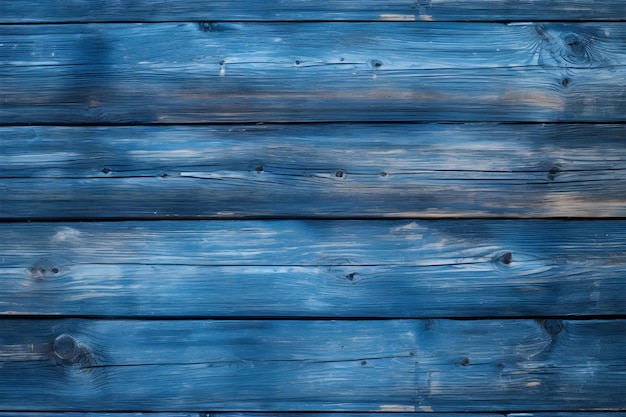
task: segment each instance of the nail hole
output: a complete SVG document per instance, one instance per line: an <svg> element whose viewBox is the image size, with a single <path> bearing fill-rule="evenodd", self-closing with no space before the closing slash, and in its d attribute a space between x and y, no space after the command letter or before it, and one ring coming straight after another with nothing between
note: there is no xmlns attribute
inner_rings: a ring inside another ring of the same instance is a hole
<svg viewBox="0 0 626 417"><path fill-rule="evenodd" d="M344 178L346 176L346 172L343 170L337 170L334 175L338 178Z"/></svg>
<svg viewBox="0 0 626 417"><path fill-rule="evenodd" d="M259 165L260 166L255 167L255 171L258 173L263 173L264 171L264 170L263 166Z"/></svg>
<svg viewBox="0 0 626 417"><path fill-rule="evenodd" d="M468 366L470 363L470 359L468 357L464 357L461 361L460 364L463 366Z"/></svg>
<svg viewBox="0 0 626 417"><path fill-rule="evenodd" d="M350 273L345 276L346 279L350 281L354 281L355 277L357 274L354 272Z"/></svg>
<svg viewBox="0 0 626 417"><path fill-rule="evenodd" d="M221 66L225 65L225 59L224 61L223 59L219 61L219 63Z"/></svg>
<svg viewBox="0 0 626 417"><path fill-rule="evenodd" d="M386 177L389 175L387 172L384 171L380 173L381 177L385 178Z"/></svg>
<svg viewBox="0 0 626 417"><path fill-rule="evenodd" d="M301 63L301 61L300 60L296 60L295 63L295 65L300 65Z"/></svg>
<svg viewBox="0 0 626 417"><path fill-rule="evenodd" d="M367 361L363 360L362 362L361 360L361 365L363 366L367 365Z"/></svg>
<svg viewBox="0 0 626 417"><path fill-rule="evenodd" d="M112 171L108 168L106 167L102 169L101 172L105 174L105 175L110 173Z"/></svg>
<svg viewBox="0 0 626 417"><path fill-rule="evenodd" d="M370 65L375 68L379 68L383 66L383 64L380 60L374 59L370 61Z"/></svg>
<svg viewBox="0 0 626 417"><path fill-rule="evenodd" d="M561 82L561 83L563 87L567 87L570 83L571 80L568 78L563 78Z"/></svg>
<svg viewBox="0 0 626 417"><path fill-rule="evenodd" d="M510 252L508 252L504 254L501 259L503 264L507 265L511 264L512 260L512 253Z"/></svg>
<svg viewBox="0 0 626 417"><path fill-rule="evenodd" d="M59 269L55 267L54 267L50 269L51 272L55 274L57 274L59 271Z"/></svg>
<svg viewBox="0 0 626 417"><path fill-rule="evenodd" d="M159 177L163 178L167 178L169 175L166 173L164 173Z"/></svg>
<svg viewBox="0 0 626 417"><path fill-rule="evenodd" d="M504 370L505 366L503 363L499 363L497 366L498 369L500 370Z"/></svg>

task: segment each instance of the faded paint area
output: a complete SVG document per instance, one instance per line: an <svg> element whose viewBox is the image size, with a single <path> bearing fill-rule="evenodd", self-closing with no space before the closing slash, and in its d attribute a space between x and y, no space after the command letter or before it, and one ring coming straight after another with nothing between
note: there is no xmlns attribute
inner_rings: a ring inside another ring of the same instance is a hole
<svg viewBox="0 0 626 417"><path fill-rule="evenodd" d="M360 0L211 0L4 0L0 17L0 417L138 416L173 417L409 417L429 413L450 417L624 417L626 307L626 94L626 0Z"/></svg>

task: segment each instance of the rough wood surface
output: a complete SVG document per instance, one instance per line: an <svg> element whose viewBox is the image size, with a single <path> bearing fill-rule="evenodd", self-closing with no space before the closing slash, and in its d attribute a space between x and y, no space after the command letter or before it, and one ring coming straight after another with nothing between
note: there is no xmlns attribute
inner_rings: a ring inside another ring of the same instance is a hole
<svg viewBox="0 0 626 417"><path fill-rule="evenodd" d="M256 412L252 413L232 412L170 413L109 413L71 412L19 412L19 414L12 412L8 413L0 412L0 417L70 417L74 416L99 417L219 417L372 417L371 413L348 413L344 412L332 413L300 413L278 412ZM561 412L541 412L539 413L490 413L486 414L476 413L438 413L437 417L571 417L573 413ZM620 412L604 412L576 412L575 417L626 417L626 413ZM404 413L398 412L388 413L378 412L375 417L416 417L416 413Z"/></svg>
<svg viewBox="0 0 626 417"><path fill-rule="evenodd" d="M0 279L0 312L5 315L23 315L183 317L498 317L626 315L626 265L623 250L626 239L626 224L622 221L473 221L251 221L201 222L193 221L86 223L12 223L0 225Z"/></svg>
<svg viewBox="0 0 626 417"><path fill-rule="evenodd" d="M318 20L431 21L454 20L469 21L554 20L626 20L626 2L622 0L556 0L546 1L524 0L519 1L499 0L482 1L478 0L364 0L356 2L351 0L304 1L300 0L272 0L254 1L214 0L209 3L202 0L138 0L125 2L106 0L13 0L0 3L0 22L82 22L115 21L229 20Z"/></svg>
<svg viewBox="0 0 626 417"><path fill-rule="evenodd" d="M267 0L235 2L231 0L0 0L0 417L131 417L409 417L429 412L456 417L625 417L626 339L626 151L626 0L487 0Z"/></svg>
<svg viewBox="0 0 626 417"><path fill-rule="evenodd" d="M0 417L83 417L171 417L209 417L209 413L186 413L170 412L166 413L138 412L130 413L116 412L112 413L106 412L88 412L67 411L63 412L0 412ZM615 415L602 415L598 416L593 414L588 417L624 417L616 413ZM265 417L280 417L281 413L269 414ZM441 416L444 417L464 417L460 415ZM469 416L470 417L490 417L482 415ZM259 413L255 413L255 417L264 417ZM402 416L394 414L393 417L402 417ZM210 413L210 417L216 414ZM344 417L352 417L350 414ZM248 417L253 417L251 413ZM356 415L353 417L362 417ZM282 417L290 417L286 415ZM313 415L310 417L318 417ZM233 417L238 417L233 414ZM553 417L560 417L556 415ZM228 417L225 415L222 417ZM507 417L503 415L502 417ZM222 413L225 414L231 413Z"/></svg>
<svg viewBox="0 0 626 417"><path fill-rule="evenodd" d="M626 217L626 183L622 175L626 169L626 125L568 125L434 124L356 125L312 125L108 127L6 127L0 131L3 152L0 156L0 190L3 195L0 219L104 219L184 217L204 218L299 217L339 218L370 217Z"/></svg>
<svg viewBox="0 0 626 417"><path fill-rule="evenodd" d="M626 354L623 348L626 321L495 320L477 321L426 320L344 321L265 321L261 320L229 321L4 320L0 332L0 385L4 410L56 410L61 409L166 411L175 407L181 409L337 411L499 411L505 403L510 410L541 410L618 409L623 407L623 393L617 388L624 379Z"/></svg>
<svg viewBox="0 0 626 417"><path fill-rule="evenodd" d="M626 76L625 25L614 23L579 24L533 23L507 25L479 23L198 23L38 25L35 33L32 25L1 25L0 83L0 124L67 124L80 123L113 124L243 122L393 121L457 121L608 122L626 121L623 80Z"/></svg>

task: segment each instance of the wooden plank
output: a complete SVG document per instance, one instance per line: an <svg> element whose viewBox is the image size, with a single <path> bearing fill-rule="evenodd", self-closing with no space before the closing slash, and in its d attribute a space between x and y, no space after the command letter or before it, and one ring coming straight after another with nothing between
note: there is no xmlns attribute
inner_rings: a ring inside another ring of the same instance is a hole
<svg viewBox="0 0 626 417"><path fill-rule="evenodd" d="M523 413L491 413L487 414L475 413L436 413L441 417L496 417L500 416L505 417L572 417L572 412L525 412ZM297 417L301 413L274 413L260 412L254 413L232 412L220 412L216 413L211 413L211 416L218 417ZM595 412L575 412L576 417L622 417L626 416L625 412L605 411L597 411ZM385 417L416 417L416 413L405 413L395 412L393 413L376 413L376 416ZM338 417L363 417L372 416L372 413L332 413ZM303 417L331 417L331 414L325 413L303 413Z"/></svg>
<svg viewBox="0 0 626 417"><path fill-rule="evenodd" d="M0 417L72 417L76 416L93 417L208 417L208 413L186 413L170 412L166 413L136 412L132 413L116 412L111 413L107 412L87 412L65 411L63 412L0 412ZM592 417L623 417L611 414L604 415ZM488 416L474 416L477 417L490 417Z"/></svg>
<svg viewBox="0 0 626 417"><path fill-rule="evenodd" d="M146 413L140 412L128 413L112 412L114 413L104 412L95 413L93 412L86 412L66 411L64 412L0 412L0 417L71 417L75 416L96 417L205 417L295 417L299 416L306 417L371 417L372 413L347 413L343 412L335 413L316 413L262 412L250 413L232 412L190 413L156 413L152 412ZM564 412L532 413L437 413L441 417L571 417L572 413ZM625 417L626 413L621 412L601 411L595 412L576 412L576 417ZM416 413L383 413L377 412L376 417L416 417Z"/></svg>
<svg viewBox="0 0 626 417"><path fill-rule="evenodd" d="M52 315L96 317L362 317L381 318L458 317L598 316L626 314L626 263L623 250L626 238L625 221L473 221L214 221L206 222L180 221L88 223L0 223L0 279L0 313L4 315Z"/></svg>
<svg viewBox="0 0 626 417"><path fill-rule="evenodd" d="M176 218L312 217L327 218L364 217L616 217L626 217L626 184L622 174L626 168L626 125L546 124L542 125L461 124L317 125L106 127L6 127L0 130L0 190L3 195L0 218L21 219Z"/></svg>
<svg viewBox="0 0 626 417"><path fill-rule="evenodd" d="M162 411L174 409L203 409L269 411L425 411L458 412L539 410L619 410L623 405L623 394L618 388L626 379L624 339L626 320L545 321L523 320L452 321L448 320L320 321L229 321L5 320L0 330L1 348L0 386L4 410L123 410Z"/></svg>
<svg viewBox="0 0 626 417"><path fill-rule="evenodd" d="M6 25L0 27L4 47L0 48L1 103L0 120L2 124L60 124L85 123L108 124L250 122L391 121L433 121L626 122L624 93L626 25L614 23L578 24L553 24L381 23L205 23L39 25L35 34L32 25Z"/></svg>
<svg viewBox="0 0 626 417"><path fill-rule="evenodd" d="M0 5L0 22L77 22L130 21L215 20L372 20L376 21L403 20L442 21L446 20L479 21L495 20L500 21L523 20L622 20L626 18L626 3L622 0L596 0L592 2L584 0L559 0L545 1L521 0L512 5L510 1L502 0L479 1L463 0L387 0L383 2L372 0L365 0L357 2L342 0L329 0L322 2L291 0L270 0L250 2L238 2L231 0L213 0L208 4L201 0L138 0L130 2L114 2L103 0L74 0L70 3L62 0L13 0Z"/></svg>
<svg viewBox="0 0 626 417"><path fill-rule="evenodd" d="M438 417L498 417L498 415L505 417L571 417L573 413L559 412L526 412L522 413L491 413L487 414L473 413L438 413ZM296 417L302 414L288 413L264 413L260 412L254 413L230 412L219 412L217 413L211 413L211 416L218 417ZM625 417L626 413L622 412L602 411L594 412L576 412L574 416L581 417ZM377 413L376 416L383 417L416 417L416 413ZM337 417L363 417L372 416L372 414L366 413L332 413ZM321 413L306 413L301 417L331 417L331 414Z"/></svg>

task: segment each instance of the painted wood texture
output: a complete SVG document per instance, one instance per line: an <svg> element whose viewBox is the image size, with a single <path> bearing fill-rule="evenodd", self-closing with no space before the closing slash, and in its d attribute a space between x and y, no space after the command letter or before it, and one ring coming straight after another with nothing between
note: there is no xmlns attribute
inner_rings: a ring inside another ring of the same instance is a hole
<svg viewBox="0 0 626 417"><path fill-rule="evenodd" d="M618 23L559 24L553 23L496 24L478 23L217 23L189 23L37 25L7 25L1 26L0 83L0 124L135 124L158 123L372 121L515 121L538 122L625 122L626 93L624 89L626 29Z"/></svg>
<svg viewBox="0 0 626 417"><path fill-rule="evenodd" d="M208 417L209 413L174 413L170 412L166 413L143 413L141 412L133 413L113 412L115 413L101 412L80 412L70 411L68 412L19 412L19 415L14 412L0 412L0 417L71 417L75 416L96 417ZM592 413L589 417L610 417L609 415L602 414L600 415ZM267 417L278 417L278 413L273 415L267 414ZM612 417L622 417L618 412ZM477 415L469 417L489 417L482 415ZM255 417L262 417L260 413L256 413ZM457 416L449 416L452 417L464 417L459 415ZM394 417L400 417L395 414ZM214 416L214 413L209 414ZM554 417L560 417L555 415ZM312 415L311 417L316 417Z"/></svg>
<svg viewBox="0 0 626 417"><path fill-rule="evenodd" d="M0 225L0 263L0 313L6 315L34 315L148 317L518 317L626 315L626 266L624 254L626 224L622 221L473 221L248 221L204 222L192 221L87 223L7 223Z"/></svg>
<svg viewBox="0 0 626 417"><path fill-rule="evenodd" d="M0 359L0 388L6 395L2 402L4 410L37 409L125 410L166 411L176 406L185 408L262 411L266 409L332 411L448 411L453 410L480 411L501 410L504 403L511 410L537 410L618 409L623 406L623 392L605 387L618 387L624 379L626 354L623 348L626 320L543 321L527 320L453 321L449 320L319 321L235 321L185 321L4 320L0 335L5 344Z"/></svg>
<svg viewBox="0 0 626 417"><path fill-rule="evenodd" d="M214 417L336 417L371 417L371 413L337 412L328 413L318 412L211 412L181 413L135 412L131 413L117 412L78 412L74 411L56 412L18 412L0 412L0 417L70 417L74 416L99 417ZM578 417L625 417L626 413L617 411L598 411L578 412L530 412L474 413L436 413L441 417L570 417L574 415ZM389 413L377 412L376 417L416 417L416 413L405 413L397 412Z"/></svg>
<svg viewBox="0 0 626 417"><path fill-rule="evenodd" d="M281 217L353 218L358 217L536 217L626 217L626 185L623 174L626 167L626 125L549 124L545 125L457 124L374 125L317 124L313 125L106 127L6 127L0 131L3 152L0 156L0 190L3 194L0 215L3 219L105 219L186 217L203 218Z"/></svg>
<svg viewBox="0 0 626 417"><path fill-rule="evenodd" d="M365 0L356 2L349 0L306 1L298 0L270 0L247 2L228 0L214 0L208 3L201 0L140 0L125 2L101 0L74 0L70 2L59 0L12 0L0 4L0 22L81 22L124 21L223 20L365 20L383 21L404 20L440 21L451 20L471 21L552 20L626 20L626 2L622 0L568 0L554 0L546 1L524 0L512 2L508 0L387 0L383 1Z"/></svg>
<svg viewBox="0 0 626 417"><path fill-rule="evenodd" d="M0 417L142 416L210 417L408 417L432 411L446 417L625 417L626 341L626 180L626 123L626 1L328 0L198 1L0 0Z"/></svg>

